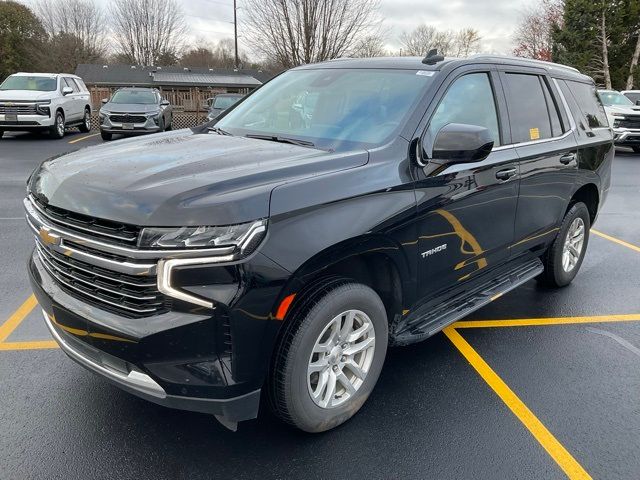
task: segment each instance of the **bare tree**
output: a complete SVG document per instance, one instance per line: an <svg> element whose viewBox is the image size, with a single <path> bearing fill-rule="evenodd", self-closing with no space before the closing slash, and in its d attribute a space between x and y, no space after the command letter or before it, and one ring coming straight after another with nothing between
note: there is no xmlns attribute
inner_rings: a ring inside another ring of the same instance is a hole
<svg viewBox="0 0 640 480"><path fill-rule="evenodd" d="M605 88L610 89L612 88L611 76L610 74L609 59L608 50L609 38L607 33L606 24L606 14L604 6L601 13L600 30L598 38L601 44L601 51L602 55L601 66L605 84Z"/></svg>
<svg viewBox="0 0 640 480"><path fill-rule="evenodd" d="M363 58L378 57L386 56L387 52L385 48L384 38L378 34L373 34L365 37L358 41L351 52L351 56Z"/></svg>
<svg viewBox="0 0 640 480"><path fill-rule="evenodd" d="M92 0L66 0L62 2L53 0L39 0L35 5L35 11L40 19L49 39L48 54L51 66L74 70L78 63L87 63L96 61L104 57L107 51L107 34L108 28L104 13Z"/></svg>
<svg viewBox="0 0 640 480"><path fill-rule="evenodd" d="M640 34L639 32L635 47L632 57L629 69L629 73L626 84L626 89L629 90L633 89L634 83L634 76L638 63L640 56Z"/></svg>
<svg viewBox="0 0 640 480"><path fill-rule="evenodd" d="M245 41L269 62L287 68L297 65L311 63L340 57L346 54L364 37L370 34L377 24L378 0L244 0L245 22Z"/></svg>
<svg viewBox="0 0 640 480"><path fill-rule="evenodd" d="M531 6L524 11L519 24L515 32L514 37L515 47L512 53L517 56L547 61L551 61L552 57L553 40L552 35L553 29L561 26L563 21L564 4L563 0L543 0L541 3Z"/></svg>
<svg viewBox="0 0 640 480"><path fill-rule="evenodd" d="M481 37L478 31L472 28L464 28L458 31L454 39L455 56L460 57L465 57L475 53L479 53L481 49Z"/></svg>
<svg viewBox="0 0 640 480"><path fill-rule="evenodd" d="M414 56L422 56L432 49L437 49L439 54L447 56L467 56L480 50L481 46L481 38L478 31L472 28L465 28L457 32L450 30L441 31L432 26L424 24L419 26L410 32L403 32L400 37L400 42L403 48L403 53Z"/></svg>
<svg viewBox="0 0 640 480"><path fill-rule="evenodd" d="M147 65L153 65L163 59L174 59L184 43L186 28L183 12L175 0L114 0L111 7L114 35L119 54L134 64Z"/></svg>

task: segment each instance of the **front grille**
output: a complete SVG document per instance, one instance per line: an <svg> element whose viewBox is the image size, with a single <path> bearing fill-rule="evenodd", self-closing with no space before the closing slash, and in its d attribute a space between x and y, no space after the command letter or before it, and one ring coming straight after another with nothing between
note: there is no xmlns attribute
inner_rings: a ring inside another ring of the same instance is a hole
<svg viewBox="0 0 640 480"><path fill-rule="evenodd" d="M617 121L619 127L621 128L636 129L640 129L640 115L636 115L634 116L627 116L618 120Z"/></svg>
<svg viewBox="0 0 640 480"><path fill-rule="evenodd" d="M146 123L147 117L139 115L110 115L110 121L118 123Z"/></svg>
<svg viewBox="0 0 640 480"><path fill-rule="evenodd" d="M32 198L32 203L39 212L54 224L85 235L88 234L106 242L131 246L136 246L140 229L134 226L122 223L105 220L69 211L56 207L50 205L46 205L35 198Z"/></svg>
<svg viewBox="0 0 640 480"><path fill-rule="evenodd" d="M33 115L37 114L36 105L27 103L23 104L16 103L11 105L3 104L0 103L0 114L12 114L29 115Z"/></svg>
<svg viewBox="0 0 640 480"><path fill-rule="evenodd" d="M157 278L153 276L137 276L120 273L94 265L72 257L61 254L48 248L36 240L36 249L39 257L44 267L60 286L73 296L80 297L87 302L126 317L138 318L162 313L168 310L170 305L168 299L157 290Z"/></svg>

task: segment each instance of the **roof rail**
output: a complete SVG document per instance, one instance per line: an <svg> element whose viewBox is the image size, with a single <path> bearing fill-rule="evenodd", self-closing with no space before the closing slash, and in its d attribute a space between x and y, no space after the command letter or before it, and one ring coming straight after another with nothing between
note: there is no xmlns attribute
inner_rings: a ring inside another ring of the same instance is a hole
<svg viewBox="0 0 640 480"><path fill-rule="evenodd" d="M473 54L469 58L481 59L479 58L490 60L500 59L504 60L506 59L517 60L525 62L537 64L553 68L557 68L569 70L578 73L582 73L577 69L573 67L565 65L552 62L522 57L518 57L506 55L492 54Z"/></svg>

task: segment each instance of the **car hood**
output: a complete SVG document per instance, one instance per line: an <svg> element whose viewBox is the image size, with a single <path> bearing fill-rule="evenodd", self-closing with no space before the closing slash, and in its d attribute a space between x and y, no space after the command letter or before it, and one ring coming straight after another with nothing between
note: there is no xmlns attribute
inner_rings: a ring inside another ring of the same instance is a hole
<svg viewBox="0 0 640 480"><path fill-rule="evenodd" d="M114 113L140 113L155 112L159 110L159 105L155 104L130 104L112 103L108 103L102 106L101 111L105 112Z"/></svg>
<svg viewBox="0 0 640 480"><path fill-rule="evenodd" d="M27 90L0 90L0 101L26 101L49 100L56 96L56 92L47 92Z"/></svg>
<svg viewBox="0 0 640 480"><path fill-rule="evenodd" d="M364 150L341 154L276 142L185 130L144 137L136 137L82 150L45 161L34 173L29 182L30 192L43 202L68 210L92 216L140 226L161 226L228 225L268 217L271 190L282 183L365 164L369 154Z"/></svg>
<svg viewBox="0 0 640 480"><path fill-rule="evenodd" d="M640 106L605 106L605 110L609 113L614 113L635 114L640 114Z"/></svg>

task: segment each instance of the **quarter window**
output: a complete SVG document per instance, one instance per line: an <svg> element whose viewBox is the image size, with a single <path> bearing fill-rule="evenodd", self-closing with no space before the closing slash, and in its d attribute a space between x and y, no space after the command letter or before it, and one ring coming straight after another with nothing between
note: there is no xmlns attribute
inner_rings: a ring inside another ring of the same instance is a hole
<svg viewBox="0 0 640 480"><path fill-rule="evenodd" d="M433 140L441 128L450 123L468 124L487 128L493 137L495 146L500 145L499 125L495 101L489 75L485 72L468 74L455 80L448 90L438 106L430 122L428 130Z"/></svg>
<svg viewBox="0 0 640 480"><path fill-rule="evenodd" d="M531 74L505 73L507 102L509 113L513 143L527 142L551 138L560 134L561 130L561 125L556 106L548 90L545 93L546 86L540 76Z"/></svg>
<svg viewBox="0 0 640 480"><path fill-rule="evenodd" d="M561 87L565 84L567 90L569 90L578 104L585 120L590 128L608 127L608 122L604 108L601 102L594 85L580 82L567 80L566 82L560 82ZM565 88L562 88L564 95L567 95Z"/></svg>

